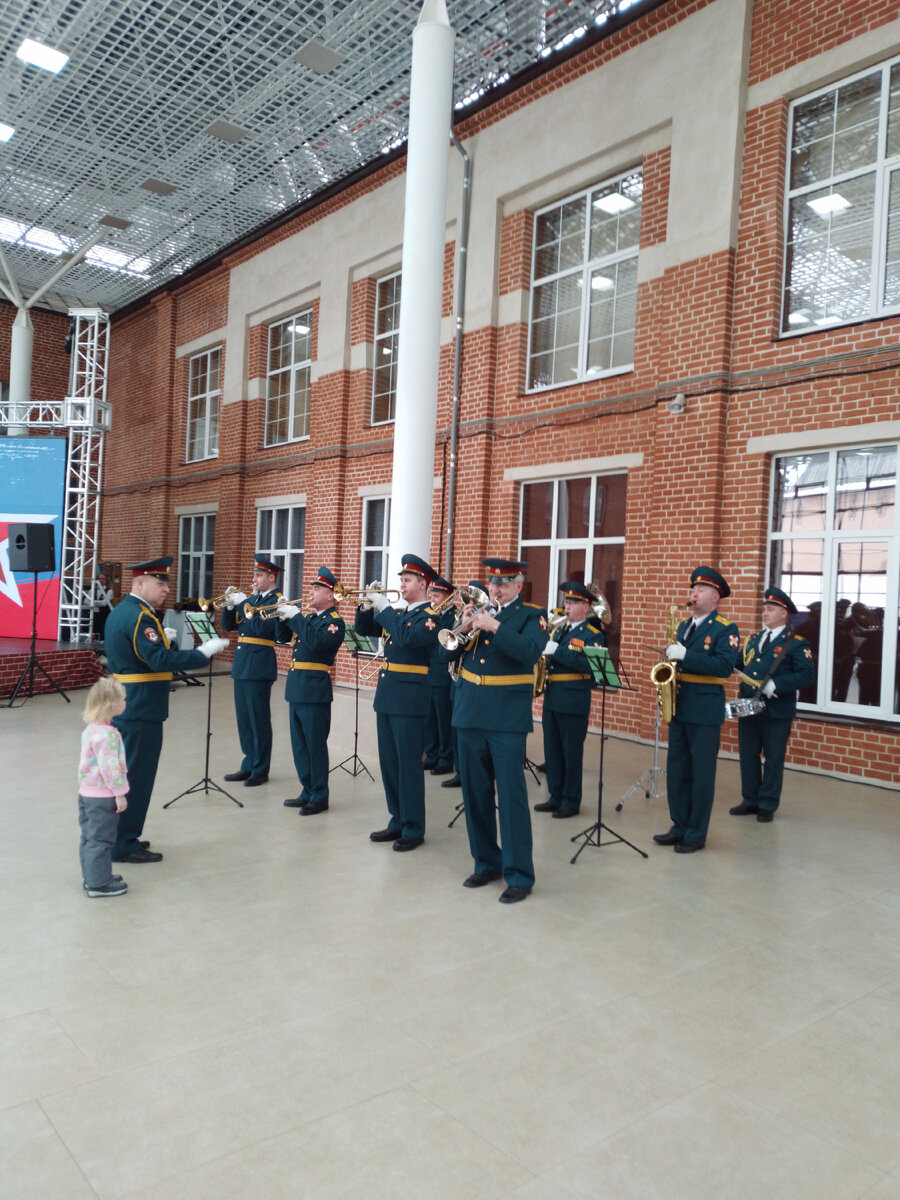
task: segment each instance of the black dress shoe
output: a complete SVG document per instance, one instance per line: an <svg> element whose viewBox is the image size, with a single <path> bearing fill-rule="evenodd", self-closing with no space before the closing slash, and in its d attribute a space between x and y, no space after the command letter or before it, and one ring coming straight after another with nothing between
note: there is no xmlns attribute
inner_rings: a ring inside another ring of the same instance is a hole
<svg viewBox="0 0 900 1200"><path fill-rule="evenodd" d="M461 787L461 781L459 775L455 774L449 779L443 781L440 786L443 788L456 788Z"/></svg>
<svg viewBox="0 0 900 1200"><path fill-rule="evenodd" d="M114 857L113 861L137 864L149 863L161 861L163 857L162 853L155 852L143 849L138 849L128 854Z"/></svg>
<svg viewBox="0 0 900 1200"><path fill-rule="evenodd" d="M480 888L502 878L502 872L492 872L480 873L476 872L467 877L463 882L463 886L469 888Z"/></svg>
<svg viewBox="0 0 900 1200"><path fill-rule="evenodd" d="M240 770L235 772L229 773L224 776L224 780L230 782L237 782L246 780L251 777L251 772Z"/></svg>
<svg viewBox="0 0 900 1200"><path fill-rule="evenodd" d="M756 814L760 811L757 805L745 803L741 803L740 805L730 808L729 811L730 815L745 815Z"/></svg>
<svg viewBox="0 0 900 1200"><path fill-rule="evenodd" d="M140 848L145 850L149 848L151 844L149 840L143 840L138 843Z"/></svg>
<svg viewBox="0 0 900 1200"><path fill-rule="evenodd" d="M695 852L703 849L705 844L696 844L679 841L674 847L676 853L686 854Z"/></svg>
<svg viewBox="0 0 900 1200"><path fill-rule="evenodd" d="M268 782L268 774L264 774L262 775L251 775L245 779L244 784L245 787L254 787L262 785Z"/></svg>
<svg viewBox="0 0 900 1200"><path fill-rule="evenodd" d="M678 845L683 842L683 836L678 834L670 830L667 834L653 835L653 841L661 846Z"/></svg>
<svg viewBox="0 0 900 1200"><path fill-rule="evenodd" d="M453 766L442 766L438 765L430 768L430 775L435 776L448 775L453 774Z"/></svg>
<svg viewBox="0 0 900 1200"><path fill-rule="evenodd" d="M402 836L400 831L387 828L369 833L370 840L377 843L382 842L393 842L397 840Z"/></svg>
<svg viewBox="0 0 900 1200"><path fill-rule="evenodd" d="M575 809L560 808L552 814L554 819L564 819L578 816L580 811L580 810Z"/></svg>
<svg viewBox="0 0 900 1200"><path fill-rule="evenodd" d="M555 814L559 811L559 805L549 800L547 801L538 803L533 806L534 811L539 812L549 812Z"/></svg>
<svg viewBox="0 0 900 1200"><path fill-rule="evenodd" d="M298 808L302 809L309 802L299 797L288 798L283 801L283 806L291 808Z"/></svg>
<svg viewBox="0 0 900 1200"><path fill-rule="evenodd" d="M328 808L328 803L306 803L300 810L300 815L312 815L326 811Z"/></svg>
<svg viewBox="0 0 900 1200"><path fill-rule="evenodd" d="M412 838L400 836L393 844L393 849L399 852L410 851L415 849L424 843L424 837Z"/></svg>
<svg viewBox="0 0 900 1200"><path fill-rule="evenodd" d="M531 889L518 886L510 885L500 894L499 902L506 904L512 904L524 900L530 893Z"/></svg>
<svg viewBox="0 0 900 1200"><path fill-rule="evenodd" d="M436 760L423 760L422 765L424 770L429 771L434 768L436 764Z"/></svg>
<svg viewBox="0 0 900 1200"><path fill-rule="evenodd" d="M774 810L759 810L757 814L757 821L760 822L767 823L773 821L774 815Z"/></svg>

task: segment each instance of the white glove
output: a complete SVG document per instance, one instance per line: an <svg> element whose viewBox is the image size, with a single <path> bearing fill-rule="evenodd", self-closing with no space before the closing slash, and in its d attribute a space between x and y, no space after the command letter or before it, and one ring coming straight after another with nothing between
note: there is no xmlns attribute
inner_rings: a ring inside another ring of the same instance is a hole
<svg viewBox="0 0 900 1200"><path fill-rule="evenodd" d="M248 595L240 591L231 594L228 599L226 606L230 609L232 609L247 602L248 598Z"/></svg>
<svg viewBox="0 0 900 1200"><path fill-rule="evenodd" d="M549 638L543 652L545 656L551 657L554 655L559 647L559 643Z"/></svg>
<svg viewBox="0 0 900 1200"><path fill-rule="evenodd" d="M164 627L164 632L168 641L171 643L177 639L178 635L178 631L172 627Z"/></svg>
<svg viewBox="0 0 900 1200"><path fill-rule="evenodd" d="M684 659L686 652L686 647L682 644L677 642L668 646L666 650L666 655L667 659L679 661Z"/></svg>
<svg viewBox="0 0 900 1200"><path fill-rule="evenodd" d="M762 695L766 697L772 697L775 693L775 687L774 680L770 679L767 681L762 689Z"/></svg>
<svg viewBox="0 0 900 1200"><path fill-rule="evenodd" d="M297 606L290 604L280 604L276 611L279 618L284 621L288 621L298 616L301 610Z"/></svg>
<svg viewBox="0 0 900 1200"><path fill-rule="evenodd" d="M197 647L198 650L208 659L228 648L230 644L229 640L224 638L213 638Z"/></svg>
<svg viewBox="0 0 900 1200"><path fill-rule="evenodd" d="M376 614L380 614L385 608L389 607L389 602L385 594L379 593L372 596L372 606Z"/></svg>

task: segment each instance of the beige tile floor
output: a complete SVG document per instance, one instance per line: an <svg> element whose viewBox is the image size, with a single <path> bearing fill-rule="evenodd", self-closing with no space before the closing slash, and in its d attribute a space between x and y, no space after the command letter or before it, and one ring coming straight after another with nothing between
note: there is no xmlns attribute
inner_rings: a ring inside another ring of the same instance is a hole
<svg viewBox="0 0 900 1200"><path fill-rule="evenodd" d="M0 1192L4 1200L114 1200L443 1200L578 1200L898 1200L900 1192L900 794L791 771L782 812L771 827L727 816L737 796L737 764L723 759L707 851L687 858L653 846L651 834L667 827L664 802L636 794L618 814L613 805L652 760L649 749L611 738L606 751L606 822L650 854L646 861L622 843L587 848L572 867L570 837L595 816L598 738L589 738L587 783L591 812L574 824L534 816L537 887L528 902L511 908L496 904L499 886L470 892L459 885L471 868L463 822L447 827L457 795L427 778L429 829L425 847L402 857L367 838L386 818L378 783L336 772L329 814L305 820L281 804L295 790L280 682L275 689L276 753L270 785L253 791L233 787L244 809L217 794L187 796L164 812L162 803L203 775L206 691L176 691L146 836L167 856L161 865L127 867L127 897L89 901L80 890L74 777L83 695L40 697L0 716L3 773L0 896ZM215 680L212 771L217 778L238 764L229 680ZM353 700L344 692L335 704L332 762L352 753ZM370 702L363 697L360 755L378 778ZM539 730L529 748L541 758Z"/></svg>

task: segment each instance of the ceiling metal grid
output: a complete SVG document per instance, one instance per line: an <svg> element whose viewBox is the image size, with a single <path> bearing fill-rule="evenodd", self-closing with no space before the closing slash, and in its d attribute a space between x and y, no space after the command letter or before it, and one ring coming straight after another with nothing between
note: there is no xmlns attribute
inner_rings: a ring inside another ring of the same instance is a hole
<svg viewBox="0 0 900 1200"><path fill-rule="evenodd" d="M63 259L100 230L103 236L84 262L72 268L46 300L51 306L96 305L115 312L403 143L407 132L411 39L421 0L308 0L292 6L276 0L6 0L0 10L0 121L15 128L13 138L0 145L0 245L26 299L58 268ZM456 32L454 95L459 108L622 13L652 6L649 0L447 0L448 17ZM69 54L70 60L58 76L21 62L15 52L26 36ZM324 75L295 58L310 41L340 57ZM217 119L247 132L232 144L206 132ZM140 186L153 179L174 189L167 196ZM108 217L131 223L124 230L97 225Z"/></svg>

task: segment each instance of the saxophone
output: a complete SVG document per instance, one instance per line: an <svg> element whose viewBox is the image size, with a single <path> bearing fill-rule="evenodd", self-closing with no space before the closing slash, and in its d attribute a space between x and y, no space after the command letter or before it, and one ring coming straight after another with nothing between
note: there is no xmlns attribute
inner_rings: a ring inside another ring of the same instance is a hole
<svg viewBox="0 0 900 1200"><path fill-rule="evenodd" d="M675 665L666 659L652 667L650 675L652 683L656 686L660 717L663 723L668 724L673 720L676 709L677 686ZM677 618L678 606L673 604L670 608L668 621L665 632L665 640L667 646L677 641Z"/></svg>
<svg viewBox="0 0 900 1200"><path fill-rule="evenodd" d="M537 698L545 694L548 678L548 661L546 655L542 654L535 665L533 672L533 698ZM567 618L564 610L553 610L548 619L548 633L551 638L557 629L566 623Z"/></svg>

